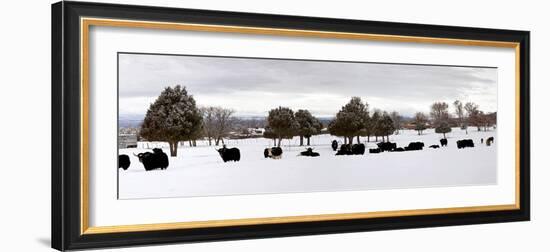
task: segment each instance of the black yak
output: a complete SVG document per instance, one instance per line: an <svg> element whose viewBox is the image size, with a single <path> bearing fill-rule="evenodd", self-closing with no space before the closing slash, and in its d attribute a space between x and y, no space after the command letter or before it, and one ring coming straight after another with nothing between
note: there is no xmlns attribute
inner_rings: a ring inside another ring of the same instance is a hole
<svg viewBox="0 0 550 252"><path fill-rule="evenodd" d="M365 151L365 145L363 144L353 144L351 147L350 144L342 144L336 154L337 155L363 155Z"/></svg>
<svg viewBox="0 0 550 252"><path fill-rule="evenodd" d="M440 140L441 147L447 146L448 142L449 141L445 138L441 139Z"/></svg>
<svg viewBox="0 0 550 252"><path fill-rule="evenodd" d="M240 152L238 148L226 148L225 144L224 146L223 144L223 148L217 149L218 152L224 162L231 161L240 161Z"/></svg>
<svg viewBox="0 0 550 252"><path fill-rule="evenodd" d="M302 156L317 157L321 155L317 152L313 152L313 149L311 148L307 148L306 151L304 151L300 152L300 155Z"/></svg>
<svg viewBox="0 0 550 252"><path fill-rule="evenodd" d="M491 146L491 145L494 141L494 137L489 137L488 139L487 137L486 144L487 146Z"/></svg>
<svg viewBox="0 0 550 252"><path fill-rule="evenodd" d="M334 152L335 151L338 149L338 142L335 140L333 140L331 144L331 146Z"/></svg>
<svg viewBox="0 0 550 252"><path fill-rule="evenodd" d="M409 151L422 150L424 146L424 143L422 142L410 142L412 143L408 143L410 144L404 148L405 151Z"/></svg>
<svg viewBox="0 0 550 252"><path fill-rule="evenodd" d="M458 140L457 143L457 147L460 149L468 147L474 147L474 143L472 139L465 139L463 140Z"/></svg>
<svg viewBox="0 0 550 252"><path fill-rule="evenodd" d="M377 143L378 148L382 151L391 151L397 147L396 143L386 142L379 142L381 143Z"/></svg>
<svg viewBox="0 0 550 252"><path fill-rule="evenodd" d="M148 171L161 168L159 169L163 170L165 169L169 166L169 162L168 157L160 148L154 148L152 153L150 152L140 153L137 155L133 154L138 157L139 160L143 165L146 171Z"/></svg>
<svg viewBox="0 0 550 252"><path fill-rule="evenodd" d="M365 152L365 145L361 143L362 144L354 144L352 147L352 154L355 155L363 155Z"/></svg>
<svg viewBox="0 0 550 252"><path fill-rule="evenodd" d="M268 148L264 149L264 157L267 158L279 159L282 157L283 151L281 147L270 147L272 148Z"/></svg>
<svg viewBox="0 0 550 252"><path fill-rule="evenodd" d="M123 155L119 155L118 160L118 168L123 168L123 170L127 170L130 165L130 159L128 155L122 154Z"/></svg>
<svg viewBox="0 0 550 252"><path fill-rule="evenodd" d="M373 154L377 153L381 153L379 152L383 151L379 148L374 148L376 149L371 148L370 150L369 148L369 153Z"/></svg>
<svg viewBox="0 0 550 252"><path fill-rule="evenodd" d="M429 148L435 149L440 148L439 145L430 145Z"/></svg>
<svg viewBox="0 0 550 252"><path fill-rule="evenodd" d="M343 144L339 146L341 147L340 148L337 152L336 155L350 155L352 154L351 150L351 146L348 144Z"/></svg>
<svg viewBox="0 0 550 252"><path fill-rule="evenodd" d="M392 151L395 152L401 152L405 151L404 148L400 147L396 148Z"/></svg>

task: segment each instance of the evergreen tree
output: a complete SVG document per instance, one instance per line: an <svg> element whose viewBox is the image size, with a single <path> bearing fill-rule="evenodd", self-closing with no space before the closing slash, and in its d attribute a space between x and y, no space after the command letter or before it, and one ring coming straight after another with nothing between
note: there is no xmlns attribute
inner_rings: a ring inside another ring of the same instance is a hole
<svg viewBox="0 0 550 252"><path fill-rule="evenodd" d="M335 118L331 124L329 124L329 132L333 135L337 136L341 136L347 138L349 144L353 144L353 138L360 135L366 124L366 120L368 119L368 114L367 105L363 104L359 97L352 97L349 103L342 107L342 109L337 113Z"/></svg>
<svg viewBox="0 0 550 252"><path fill-rule="evenodd" d="M276 142L277 136L272 129L268 126L266 126L264 131L263 136L265 138L272 139L273 141L273 146L276 146Z"/></svg>
<svg viewBox="0 0 550 252"><path fill-rule="evenodd" d="M378 141L378 137L381 136L380 127L380 123L382 115L382 113L380 110L376 109L375 109L372 116L369 121L368 123L368 127L367 127L369 134L369 136L375 136L375 140L376 142Z"/></svg>
<svg viewBox="0 0 550 252"><path fill-rule="evenodd" d="M378 127L379 134L382 136L382 141L384 141L384 136L386 137L386 141L389 141L389 135L391 135L395 132L396 128L391 116L387 112L383 112L381 119L379 120Z"/></svg>
<svg viewBox="0 0 550 252"><path fill-rule="evenodd" d="M278 108L270 110L267 120L268 125L272 130L278 140L277 146L280 147L281 145L281 140L284 138L290 139L296 134L299 128L299 124L296 120L294 113L291 109L284 107L278 107Z"/></svg>
<svg viewBox="0 0 550 252"><path fill-rule="evenodd" d="M199 135L202 128L202 118L201 113L197 107L193 96L188 94L185 88L178 85L174 87L166 87L155 101L148 109L140 130L140 136L150 141L163 141L169 143L171 156L177 156L178 141L194 140Z"/></svg>
<svg viewBox="0 0 550 252"><path fill-rule="evenodd" d="M304 110L300 109L295 114L296 121L298 122L299 128L297 132L300 138L300 146L303 146L303 142L304 136L307 140L307 145L310 146L310 140L311 136L320 133L322 126L321 122L311 114L308 110Z"/></svg>

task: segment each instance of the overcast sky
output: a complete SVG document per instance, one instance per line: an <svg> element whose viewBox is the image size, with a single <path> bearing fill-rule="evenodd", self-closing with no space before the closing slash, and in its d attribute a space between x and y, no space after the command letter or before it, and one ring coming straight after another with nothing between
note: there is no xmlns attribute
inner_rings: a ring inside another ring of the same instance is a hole
<svg viewBox="0 0 550 252"><path fill-rule="evenodd" d="M435 101L444 101L451 103L457 99L476 102L483 111L497 111L497 68L433 66L390 64L331 62L286 60L157 55L129 54L119 54L119 115L142 115L166 86L184 85L194 97L199 106L220 106L234 109L239 116L266 116L269 110L278 106L285 106L295 109L307 109L317 116L332 116L353 96L358 96L369 103L370 108L377 108L389 111L397 111L406 116L412 116L416 111L428 112L431 104Z"/></svg>

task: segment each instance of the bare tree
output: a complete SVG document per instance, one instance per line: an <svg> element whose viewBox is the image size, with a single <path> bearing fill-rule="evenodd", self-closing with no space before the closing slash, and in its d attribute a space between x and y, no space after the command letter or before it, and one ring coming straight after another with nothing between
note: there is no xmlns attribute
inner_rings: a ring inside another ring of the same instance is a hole
<svg viewBox="0 0 550 252"><path fill-rule="evenodd" d="M216 123L215 116L214 117L216 108L214 107L203 107L200 109L203 119L203 133L204 135L207 139L210 146L212 145L212 138L214 137L215 127L215 121Z"/></svg>
<svg viewBox="0 0 550 252"><path fill-rule="evenodd" d="M415 129L418 133L418 135L421 135L423 131L427 128L427 123L428 119L426 115L425 114L421 112L417 112L415 115L414 119Z"/></svg>
<svg viewBox="0 0 550 252"><path fill-rule="evenodd" d="M455 102L454 100L455 113L457 117L459 125L461 129L465 130L466 134L468 134L468 129L467 131L468 126L465 116L465 110L464 106L462 102L458 100L456 100Z"/></svg>
<svg viewBox="0 0 550 252"><path fill-rule="evenodd" d="M395 134L399 134L399 130L402 129L403 119L403 118L397 111L393 111L392 113L391 111L390 117L393 123L393 127L395 130Z"/></svg>
<svg viewBox="0 0 550 252"><path fill-rule="evenodd" d="M451 130L449 123L450 116L448 110L448 104L444 102L436 102L432 104L431 109L430 115L431 115L435 130L436 133L442 133L444 138L446 138L446 133L449 133Z"/></svg>
<svg viewBox="0 0 550 252"><path fill-rule="evenodd" d="M481 121L481 112L478 105L472 102L467 102L464 107L465 111L466 111L468 124L475 125L478 129L478 131L480 131L482 122Z"/></svg>
<svg viewBox="0 0 550 252"><path fill-rule="evenodd" d="M227 109L219 107L215 107L213 117L214 115L214 127L213 131L212 136L215 140L215 145L218 146L220 142L224 144L223 138L226 137L229 132L232 128L234 120L233 115L235 111L231 109Z"/></svg>

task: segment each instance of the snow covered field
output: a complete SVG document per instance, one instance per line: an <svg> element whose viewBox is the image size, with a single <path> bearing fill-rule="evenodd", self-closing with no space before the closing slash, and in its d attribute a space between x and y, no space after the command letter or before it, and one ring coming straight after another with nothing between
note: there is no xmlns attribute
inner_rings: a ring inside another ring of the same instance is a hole
<svg viewBox="0 0 550 252"><path fill-rule="evenodd" d="M496 169L497 152L496 147L496 131L479 132L474 128L470 128L467 136L463 130L455 128L447 135L449 146L438 149L426 148L430 145L438 144L443 135L434 133L433 129L427 130L420 136L413 130L403 130L401 134L389 136L391 141L402 147L413 141L422 141L426 145L423 151L417 151L368 154L368 148L377 148L373 137L368 144L365 155L345 156L335 156L330 146L331 140L336 139L341 143L344 139L326 135L312 136L311 143L315 151L320 153L321 157L308 157L296 156L306 148L299 146L299 137L290 140L283 140L283 158L279 160L265 159L263 155L264 148L271 146L273 141L265 138L234 140L226 140L227 148L238 147L241 153L241 161L224 163L215 149L204 141L197 142L198 146L190 148L187 143L182 147L178 147L178 157L170 157L170 165L167 170L145 171L142 164L131 154L147 151L153 147L162 146L165 153L169 154L168 145L161 143L139 143L138 149L120 149L120 154L129 154L132 166L126 171L119 169L119 199L126 199L251 194L332 191L451 186L478 185L496 184ZM473 139L476 146L472 148L460 149L456 148L456 141L462 139ZM480 143L481 137L485 139L491 136L495 136L495 144L489 147ZM362 143L366 143L366 138L361 138Z"/></svg>

